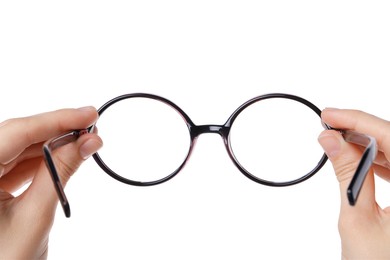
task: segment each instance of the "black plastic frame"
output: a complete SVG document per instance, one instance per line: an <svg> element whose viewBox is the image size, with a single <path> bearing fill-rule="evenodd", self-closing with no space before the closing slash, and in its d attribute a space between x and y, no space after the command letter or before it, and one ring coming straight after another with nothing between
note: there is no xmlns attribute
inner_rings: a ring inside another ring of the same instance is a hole
<svg viewBox="0 0 390 260"><path fill-rule="evenodd" d="M293 100L302 103L312 110L320 117L322 111L310 102L300 97L288 94L279 93L275 93L258 96L246 102L236 109L233 113L223 125L196 125L184 111L178 106L169 100L157 95L142 93L136 93L134 94L127 94L119 96L105 103L98 111L100 116L111 106L120 101L132 98L144 98L153 99L164 103L170 106L182 116L188 127L191 140L190 148L186 157L182 164L173 172L169 175L161 179L149 182L142 182L126 179L116 173L106 165L98 153L94 154L93 157L98 165L108 174L117 180L127 184L139 186L149 186L159 184L169 180L179 173L186 163L192 152L196 142L196 140L201 134L208 133L218 133L222 138L229 156L238 169L248 178L260 184L271 186L287 186L296 184L309 178L315 174L325 163L327 159L325 154L321 157L318 163L313 170L308 173L304 174L301 178L287 182L273 182L261 179L253 175L244 168L235 157L230 145L229 136L232 125L239 114L247 107L255 103L266 99L275 98L281 98Z"/></svg>
<svg viewBox="0 0 390 260"><path fill-rule="evenodd" d="M93 158L103 171L115 179L123 183L138 186L150 186L160 184L169 180L175 176L182 170L189 158L194 148L197 139L201 134L208 133L216 133L221 136L228 154L232 161L242 174L253 181L267 186L280 187L294 185L306 180L310 178L321 169L328 159L325 153L321 157L315 167L309 172L305 174L300 178L286 182L274 182L261 179L247 171L238 161L235 157L231 147L229 138L230 130L236 118L244 109L253 104L260 101L273 98L289 99L304 104L321 118L321 110L313 104L307 100L295 95L280 93L272 93L258 96L247 101L237 108L223 125L196 125L190 118L181 108L171 101L158 95L143 93L133 93L119 96L110 100L97 110L100 117L106 109L118 102L126 99L135 98L144 98L153 99L164 103L170 106L182 116L187 125L191 139L190 146L187 156L179 167L169 175L161 179L149 182L141 182L124 178L115 172L106 165L98 153L93 154ZM374 138L358 133L351 131L341 131L346 141L352 142L367 147L350 187L348 194L351 205L354 205L366 175L372 164L376 155L376 143ZM93 132L95 125L87 129L77 130L71 132L47 141L43 147L44 156L55 187L66 217L70 217L70 208L54 163L51 155L52 151L58 147L66 144L75 140L81 135L87 132ZM323 124L326 129L333 129L329 126Z"/></svg>
<svg viewBox="0 0 390 260"><path fill-rule="evenodd" d="M75 130L73 131L52 139L44 143L43 148L43 153L47 167L50 173L56 192L58 196L65 215L66 217L70 217L70 208L69 203L66 196L54 162L51 155L52 151L61 146L65 145L78 139L79 136L88 132L87 128L80 130Z"/></svg>
<svg viewBox="0 0 390 260"><path fill-rule="evenodd" d="M347 195L349 203L352 206L356 204L357 200L365 179L377 155L378 149L376 140L373 137L347 130L340 131L347 142L353 143L362 146L366 148L363 153L360 161L353 177L347 189Z"/></svg>

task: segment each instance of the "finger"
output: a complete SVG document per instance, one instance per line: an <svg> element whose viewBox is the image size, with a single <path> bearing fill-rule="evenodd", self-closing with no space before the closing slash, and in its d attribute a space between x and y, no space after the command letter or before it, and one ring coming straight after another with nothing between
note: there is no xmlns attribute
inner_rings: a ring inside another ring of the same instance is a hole
<svg viewBox="0 0 390 260"><path fill-rule="evenodd" d="M102 140L95 134L84 134L76 141L59 148L53 153L53 160L55 161L57 170L60 178L63 185L65 185L69 179L78 168L84 160L97 151L102 145ZM23 200L26 207L30 207L32 211L38 214L46 214L44 213L51 209L54 214L58 199L49 173L46 167L45 163L41 163L35 176L31 184L24 195Z"/></svg>
<svg viewBox="0 0 390 260"><path fill-rule="evenodd" d="M36 171L36 167L39 165L43 158L42 155L42 143L32 145L25 150L15 159L9 163L5 165L0 165L0 170L2 171L2 175L0 177L0 188L7 191L11 193L16 191L20 188L26 184L30 182Z"/></svg>
<svg viewBox="0 0 390 260"><path fill-rule="evenodd" d="M322 120L326 123L335 128L346 129L352 130L369 135L375 138L378 144L379 149L383 151L389 161L390 151L390 122L382 119L370 114L357 110L339 109L327 108L322 111L321 116Z"/></svg>
<svg viewBox="0 0 390 260"><path fill-rule="evenodd" d="M375 165L380 166L386 168L390 170L390 164L386 157L384 153L380 151L378 151L375 159L374 162ZM358 149L363 153L367 147L359 146L356 144L355 144Z"/></svg>
<svg viewBox="0 0 390 260"><path fill-rule="evenodd" d="M49 139L70 130L86 128L91 125L97 120L98 116L95 108L91 107L86 107L78 109L64 109L23 118L11 119L0 124L0 134L3 138L0 144L0 164L6 164L13 160L27 148L32 144L39 143Z"/></svg>
<svg viewBox="0 0 390 260"><path fill-rule="evenodd" d="M11 171L19 164L26 160L27 160L38 157L42 157L42 147L43 143L37 143L39 144L34 144L27 148L18 156L15 159L4 165L0 163L0 181L2 176L3 177ZM13 171L16 172L18 171Z"/></svg>
<svg viewBox="0 0 390 260"><path fill-rule="evenodd" d="M13 199L14 197L13 195L8 192L4 190L0 189L0 207L3 206L2 204Z"/></svg>
<svg viewBox="0 0 390 260"><path fill-rule="evenodd" d="M390 182L390 170L389 168L378 165L374 165L375 174L379 177L388 182Z"/></svg>
<svg viewBox="0 0 390 260"><path fill-rule="evenodd" d="M390 164L386 157L384 153L380 152L379 151L374 161L375 164L379 166L381 166L390 170Z"/></svg>
<svg viewBox="0 0 390 260"><path fill-rule="evenodd" d="M30 182L33 178L37 170L37 167L42 163L42 157L35 158L26 160L19 164L14 167L10 173L0 178L0 188L10 193L12 193L16 191L22 187Z"/></svg>
<svg viewBox="0 0 390 260"><path fill-rule="evenodd" d="M325 152L328 156L332 164L339 182L341 195L341 206L342 210L347 211L358 209L372 211L376 204L375 199L375 192L373 172L372 169L367 176L360 193L359 200L355 207L350 207L347 197L347 189L352 178L355 172L362 155L361 151L354 145L345 141L339 132L332 130L325 130L320 135L318 139Z"/></svg>
<svg viewBox="0 0 390 260"><path fill-rule="evenodd" d="M374 169L376 175L385 180L389 182L390 182L390 166L389 162L383 152L379 151L378 152L374 161L373 165L372 165ZM365 148L355 144L356 148L360 150L362 154L365 150Z"/></svg>

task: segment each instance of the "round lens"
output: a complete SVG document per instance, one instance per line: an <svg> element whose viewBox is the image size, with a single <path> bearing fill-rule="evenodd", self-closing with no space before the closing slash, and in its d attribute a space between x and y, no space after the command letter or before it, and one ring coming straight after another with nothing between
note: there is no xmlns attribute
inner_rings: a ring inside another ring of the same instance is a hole
<svg viewBox="0 0 390 260"><path fill-rule="evenodd" d="M233 123L229 137L231 149L238 163L249 173L259 179L270 182L277 183L284 183L294 181L308 174L316 167L323 156L323 151L317 141L317 137L323 129L320 119L316 112L309 107L302 103L291 99L283 98L271 98L261 100L250 105L239 114Z"/></svg>
<svg viewBox="0 0 390 260"><path fill-rule="evenodd" d="M139 182L152 182L160 180L174 173L184 162L189 152L191 142L188 128L185 121L179 112L169 105L159 100L143 97L132 97L124 99L113 104L104 111L99 118L97 126L99 134L103 140L104 145L98 154L106 166L118 175L128 180Z"/></svg>

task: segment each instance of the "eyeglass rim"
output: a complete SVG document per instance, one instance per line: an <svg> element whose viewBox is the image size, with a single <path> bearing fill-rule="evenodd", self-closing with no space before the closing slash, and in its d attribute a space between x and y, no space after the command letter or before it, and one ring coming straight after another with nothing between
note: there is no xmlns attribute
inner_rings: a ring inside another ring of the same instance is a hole
<svg viewBox="0 0 390 260"><path fill-rule="evenodd" d="M135 186L151 186L160 184L165 182L171 179L179 173L187 162L190 155L192 151L192 148L194 145L192 137L191 138L189 150L184 160L175 171L168 175L160 179L152 181L137 181L125 178L114 171L105 163L98 152L92 155L93 158L100 168L110 176L115 179L123 183ZM104 104L97 110L99 117L110 107L116 103L123 100L131 98L146 98L156 100L168 105L178 112L183 118L188 128L195 125L190 118L181 108L171 101L161 96L153 94L145 93L131 93L118 96L108 101ZM92 131L96 124L91 127Z"/></svg>
<svg viewBox="0 0 390 260"><path fill-rule="evenodd" d="M257 96L247 101L238 107L230 116L224 125L216 127L221 127L221 131L219 133L223 140L229 156L235 165L243 175L255 182L264 185L276 187L280 187L294 185L307 180L320 170L326 162L328 158L325 153L322 156L313 169L309 172L294 180L277 182L262 179L252 174L241 165L233 153L229 136L231 128L235 120L241 112L245 110L249 106L260 101L273 98L281 98L296 101L305 105L321 117L321 110L311 102L298 96L284 93L271 93ZM168 105L179 113L182 117L187 125L190 136L190 144L188 152L183 161L176 170L175 170L170 174L160 179L152 181L137 181L125 178L111 169L104 161L98 152L93 155L94 160L98 164L100 168L113 178L123 183L136 186L151 186L163 183L171 179L179 173L183 169L191 154L195 145L196 138L203 133L198 131L202 126L194 124L188 115L177 105L171 101L161 96L147 93L131 93L118 96L108 101L98 109L99 117L111 106L120 101L131 98L146 98L156 100Z"/></svg>
<svg viewBox="0 0 390 260"><path fill-rule="evenodd" d="M365 134L346 129L336 129L322 122L324 129L337 131L342 134L345 141L366 147L358 166L347 190L347 196L351 206L355 205L365 179L374 162L378 151L378 147L375 138ZM70 207L54 162L52 156L52 152L57 148L74 141L80 136L89 132L94 132L94 125L86 129L74 130L48 140L43 144L43 155L55 189L66 217L70 218ZM239 107L232 115L225 124L232 123L238 115L239 111L241 111L252 102L261 98L279 97L288 98L300 101L312 108L321 116L321 111L312 103L300 97L288 94L280 93L273 93L256 97L248 101ZM186 118L188 123L196 129L197 128L192 122L190 118L180 108L170 101L157 95L147 94L140 94L147 96L154 97L165 100L175 108L182 112L182 115ZM220 133L224 139L225 145L229 145L228 134L227 127L221 126ZM326 154L317 168L317 172L324 165L327 159ZM304 179L300 179L300 183L316 173L313 172ZM138 94L128 94L117 97L116 99L130 95L140 95ZM115 99L108 102L99 109L100 110ZM173 178L177 173L167 177ZM250 174L245 176L251 178ZM234 157L231 161L235 162ZM279 185L270 185L274 187ZM167 179L159 183L169 180ZM231 154L228 149L228 154ZM186 157L185 163L188 159Z"/></svg>
<svg viewBox="0 0 390 260"><path fill-rule="evenodd" d="M279 182L262 179L252 174L241 165L238 160L234 155L229 138L225 144L226 148L228 151L229 155L236 166L244 175L253 181L263 185L274 187L282 187L294 185L302 182L310 178L316 174L326 163L328 159L327 155L324 153L314 168L310 171L299 178L289 181L283 181ZM276 98L287 99L295 101L300 103L306 106L312 110L316 114L321 118L321 110L315 105L311 102L299 96L290 94L282 93L270 93L268 94L260 95L253 98L244 103L236 109L227 121L225 125L229 127L229 132L235 120L239 115L243 111L248 107L253 104L260 101L268 99Z"/></svg>

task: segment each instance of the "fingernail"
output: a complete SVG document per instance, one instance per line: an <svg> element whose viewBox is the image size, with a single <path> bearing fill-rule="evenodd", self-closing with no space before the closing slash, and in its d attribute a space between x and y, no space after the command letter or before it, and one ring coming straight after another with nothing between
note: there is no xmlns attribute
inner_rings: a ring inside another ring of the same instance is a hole
<svg viewBox="0 0 390 260"><path fill-rule="evenodd" d="M93 154L97 152L102 146L103 145L102 143L98 141L93 139L89 139L81 146L79 151L81 156L84 160L88 158Z"/></svg>
<svg viewBox="0 0 390 260"><path fill-rule="evenodd" d="M322 133L318 138L318 140L320 144L329 158L333 158L338 155L341 149L341 145L339 140L333 135L325 133Z"/></svg>
<svg viewBox="0 0 390 260"><path fill-rule="evenodd" d="M76 110L83 111L96 111L95 107L91 106L84 106L86 107L81 107Z"/></svg>

